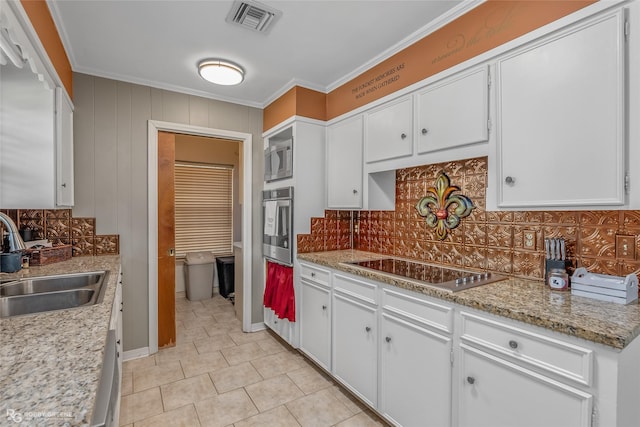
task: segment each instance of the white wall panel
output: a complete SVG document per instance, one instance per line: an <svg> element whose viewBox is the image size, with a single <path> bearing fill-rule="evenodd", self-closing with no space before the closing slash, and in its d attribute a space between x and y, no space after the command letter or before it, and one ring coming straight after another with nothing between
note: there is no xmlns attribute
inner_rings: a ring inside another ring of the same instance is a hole
<svg viewBox="0 0 640 427"><path fill-rule="evenodd" d="M116 94L117 82L112 80L96 79L94 86L95 97L94 102L94 136L95 142L94 153L95 157L94 166L95 181L94 188L95 193L94 204L96 223L96 234L114 234L118 232L117 221L117 196L118 192L117 183L117 131L118 127L116 111ZM75 179L82 179L82 176Z"/></svg>

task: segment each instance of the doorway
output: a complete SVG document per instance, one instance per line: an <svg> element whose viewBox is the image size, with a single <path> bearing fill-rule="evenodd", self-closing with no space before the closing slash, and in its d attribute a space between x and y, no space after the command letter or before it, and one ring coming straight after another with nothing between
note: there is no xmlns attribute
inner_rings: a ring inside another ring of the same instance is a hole
<svg viewBox="0 0 640 427"><path fill-rule="evenodd" d="M241 238L243 249L242 261L243 271L242 291L245 296L242 301L242 317L243 330L247 331L251 330L251 227L252 197L251 193L252 171L251 161L252 157L252 134L150 120L148 124L148 162L149 252L149 352L154 353L158 351L159 338L158 334L159 320L165 322L162 327L170 327L172 320L159 318L159 304L162 304L162 312L171 313L171 307L160 297L159 288L162 284L161 275L169 275L162 267L161 257L169 256L175 267L175 259L172 254L171 247L159 247L163 243L159 238L160 230L158 226L163 224L158 207L158 203L164 195L165 183L160 182L161 177L158 166L159 152L158 133L163 132L218 138L242 142L242 186L240 190L242 203ZM169 294L173 300L173 312L175 312L175 291L172 287ZM173 318L173 331L175 340L175 318ZM167 293L167 288L162 290Z"/></svg>

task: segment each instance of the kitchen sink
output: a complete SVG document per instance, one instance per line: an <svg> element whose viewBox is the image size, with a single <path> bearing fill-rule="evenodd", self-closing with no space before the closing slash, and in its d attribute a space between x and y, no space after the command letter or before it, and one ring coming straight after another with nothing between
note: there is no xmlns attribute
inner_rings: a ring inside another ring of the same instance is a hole
<svg viewBox="0 0 640 427"><path fill-rule="evenodd" d="M16 281L8 282L0 285L0 296L11 296L38 293L67 290L76 289L99 284L103 281L106 272L93 272L91 273L81 273L65 275L36 277L32 278L26 278Z"/></svg>
<svg viewBox="0 0 640 427"><path fill-rule="evenodd" d="M104 295L106 280L108 272L102 270L101 272L77 273L65 275L47 276L27 278L0 284L0 318L87 306L102 302Z"/></svg>

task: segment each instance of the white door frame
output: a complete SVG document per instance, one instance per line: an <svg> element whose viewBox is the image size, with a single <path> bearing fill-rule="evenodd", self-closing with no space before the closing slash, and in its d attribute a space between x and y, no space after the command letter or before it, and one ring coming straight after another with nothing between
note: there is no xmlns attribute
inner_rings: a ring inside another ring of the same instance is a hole
<svg viewBox="0 0 640 427"><path fill-rule="evenodd" d="M148 120L148 127L148 260L149 326L149 354L158 352L158 253L158 190L157 186L158 170L158 132L163 131L184 134L235 140L243 142L243 171L242 232L243 260L243 315L242 326L244 331L251 332L251 268L252 244L251 240L252 230L252 134L153 120Z"/></svg>

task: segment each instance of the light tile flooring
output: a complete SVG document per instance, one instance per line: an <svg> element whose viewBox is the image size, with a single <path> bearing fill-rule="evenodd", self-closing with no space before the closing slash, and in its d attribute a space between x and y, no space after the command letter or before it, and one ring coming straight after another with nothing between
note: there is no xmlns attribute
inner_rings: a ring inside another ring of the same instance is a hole
<svg viewBox="0 0 640 427"><path fill-rule="evenodd" d="M172 348L162 349L156 355L124 362L123 373L120 425L131 427L154 426L236 426L335 426L346 427L382 426L386 424L296 351L268 331L243 333L231 303L217 294L210 300L191 302L179 293L176 301L177 345Z"/></svg>

